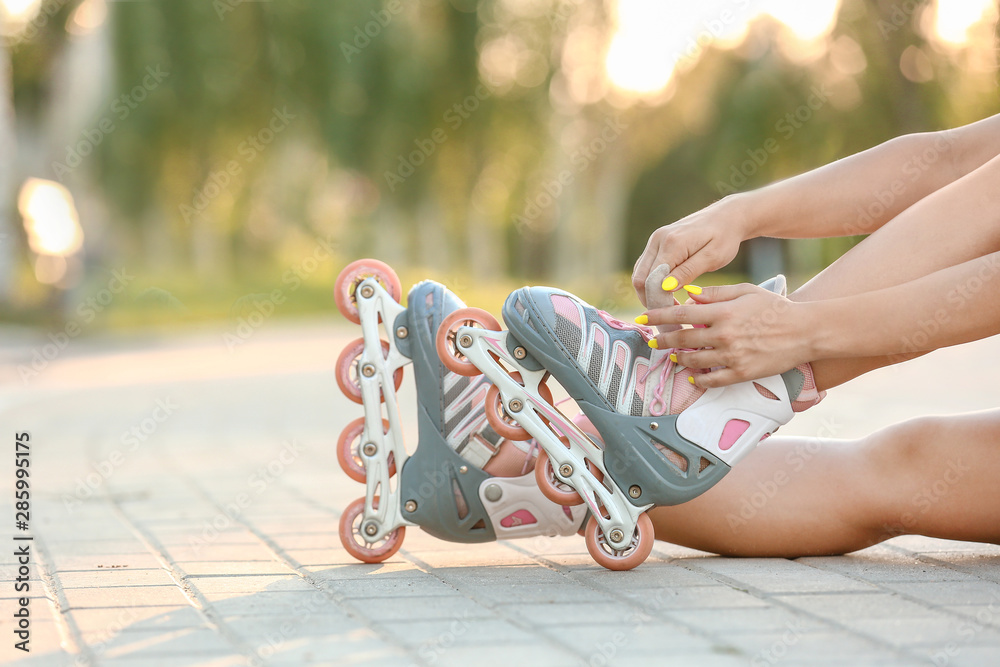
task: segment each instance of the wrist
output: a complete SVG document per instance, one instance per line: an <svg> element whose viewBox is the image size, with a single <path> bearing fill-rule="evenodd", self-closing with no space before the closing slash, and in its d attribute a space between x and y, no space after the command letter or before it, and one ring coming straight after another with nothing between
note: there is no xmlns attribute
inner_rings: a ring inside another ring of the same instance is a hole
<svg viewBox="0 0 1000 667"><path fill-rule="evenodd" d="M836 312L836 302L832 300L796 303L794 307L801 308L801 315L799 319L803 327L801 334L805 353L808 361L835 358L844 356L843 346L844 336L835 329L843 317Z"/></svg>
<svg viewBox="0 0 1000 667"><path fill-rule="evenodd" d="M720 215L719 219L726 221L729 232L736 234L741 242L760 236L761 222L763 218L759 211L758 198L754 191L730 194L717 202Z"/></svg>

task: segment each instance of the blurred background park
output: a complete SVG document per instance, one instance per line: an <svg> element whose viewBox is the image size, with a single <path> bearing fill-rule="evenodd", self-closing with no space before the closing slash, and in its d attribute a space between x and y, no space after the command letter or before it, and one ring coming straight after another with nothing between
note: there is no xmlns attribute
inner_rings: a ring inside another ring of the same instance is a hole
<svg viewBox="0 0 1000 667"><path fill-rule="evenodd" d="M900 134L959 125L1000 111L997 82L997 5L992 0L147 0L0 0L0 320L46 326L73 319L85 330L231 319L254 309L269 315L333 314L332 283L341 266L358 257L378 257L398 269L405 286L427 276L444 280L471 304L494 308L510 288L527 283L557 284L613 309L636 306L627 277L650 232L732 192L751 189L864 149ZM799 284L859 240L752 241L728 269L706 281L758 280L781 269Z"/></svg>

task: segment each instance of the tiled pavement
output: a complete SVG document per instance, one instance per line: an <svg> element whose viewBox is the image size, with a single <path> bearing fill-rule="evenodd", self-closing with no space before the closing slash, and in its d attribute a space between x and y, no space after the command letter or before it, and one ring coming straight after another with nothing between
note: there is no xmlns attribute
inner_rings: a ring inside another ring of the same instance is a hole
<svg viewBox="0 0 1000 667"><path fill-rule="evenodd" d="M2 547L0 594L0 661L29 665L477 665L603 665L1000 664L1000 547L906 537L842 558L726 560L660 542L645 565L632 572L612 573L593 564L580 537L468 546L442 542L411 528L400 553L382 565L357 564L341 549L335 529L340 510L363 491L338 469L332 447L343 424L362 413L337 392L332 372L336 355L356 330L325 324L285 326L270 323L231 352L218 332L128 340L76 340L27 383L16 371L46 340L20 339L0 346L0 416L5 442L3 475L12 480L13 432L32 432L32 490L31 653L14 650L13 541ZM783 431L848 437L917 414L993 407L1000 403L1000 387L982 361L997 359L1000 341L989 340L874 374L832 393L824 404L800 417ZM952 394L930 397L922 389L945 374L966 383ZM12 482L5 481L0 517L13 528ZM408 383L402 401L413 405Z"/></svg>

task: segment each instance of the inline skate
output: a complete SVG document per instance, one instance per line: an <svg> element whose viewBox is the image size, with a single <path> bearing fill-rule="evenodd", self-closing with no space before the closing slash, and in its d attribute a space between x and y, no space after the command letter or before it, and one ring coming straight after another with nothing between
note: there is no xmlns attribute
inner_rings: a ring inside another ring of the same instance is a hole
<svg viewBox="0 0 1000 667"><path fill-rule="evenodd" d="M345 347L336 364L337 382L344 395L363 406L365 415L347 424L337 443L337 459L347 476L366 485L365 494L346 507L339 524L341 543L352 556L366 563L381 562L399 551L407 527L416 525L440 539L468 543L546 535L571 535L582 527L586 509L555 504L542 495L532 475L538 449L531 443L510 440L497 433L486 419L484 405L491 386L487 379L448 372L435 351L435 335L443 319L465 305L444 286L428 280L412 287L405 307L400 304L401 285L394 271L381 261L366 259L353 262L340 272L334 287L337 309L349 320L362 326L362 336ZM410 454L405 447L397 394L406 364L412 364L417 396L418 444Z"/></svg>
<svg viewBox="0 0 1000 667"><path fill-rule="evenodd" d="M453 372L471 375L482 372L493 385L487 397L486 416L497 432L511 439L533 437L542 450L535 465L536 482L548 499L567 505L583 503L591 515L585 531L587 548L596 562L612 570L627 570L647 559L654 539L652 522L645 512L656 505L676 505L695 498L714 486L740 459L794 415L792 402L816 393L809 368L722 388L703 390L693 386L692 376L701 370L680 367L672 350L653 350L647 345L654 332L651 328L620 321L559 289L527 286L510 294L501 312L508 328L505 332L490 314L474 308L456 311L442 322L436 341L443 362ZM551 403L546 382L551 376L564 388L587 418L573 421ZM766 285L774 291L784 291L784 279L779 277Z"/></svg>

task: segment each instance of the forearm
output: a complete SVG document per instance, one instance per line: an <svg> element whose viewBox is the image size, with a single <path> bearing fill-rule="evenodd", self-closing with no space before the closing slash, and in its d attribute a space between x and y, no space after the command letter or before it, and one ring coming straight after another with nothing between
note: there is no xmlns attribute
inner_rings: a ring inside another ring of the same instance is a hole
<svg viewBox="0 0 1000 667"><path fill-rule="evenodd" d="M854 296L801 304L807 312L808 328L812 330L811 353L815 359L825 359L905 354L935 349L980 339L1000 332L1000 252L995 252L899 285Z"/></svg>
<svg viewBox="0 0 1000 667"><path fill-rule="evenodd" d="M907 135L891 140L873 148L805 173L738 196L747 212L744 237L815 238L871 233L922 198L974 170L1000 153L1000 114L953 130Z"/></svg>

